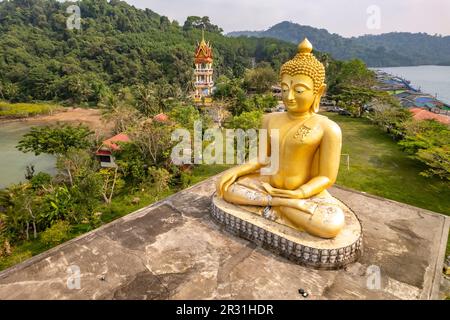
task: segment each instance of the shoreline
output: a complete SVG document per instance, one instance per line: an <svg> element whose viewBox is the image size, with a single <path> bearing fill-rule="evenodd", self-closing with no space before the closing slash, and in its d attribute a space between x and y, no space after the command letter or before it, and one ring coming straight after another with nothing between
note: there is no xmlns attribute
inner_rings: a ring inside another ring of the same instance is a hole
<svg viewBox="0 0 450 320"><path fill-rule="evenodd" d="M433 67L431 66L440 67L450 67L450 65L444 65L432 64L426 65L428 64L424 64L420 65L410 65L396 66L392 66L374 67L367 67L370 69L378 69L395 68L404 68L421 67Z"/></svg>
<svg viewBox="0 0 450 320"><path fill-rule="evenodd" d="M440 74L436 74L437 80L433 80L425 78L418 80L413 73L409 75L414 79L409 79L406 75L401 72L395 73L395 69L407 68L410 69L416 68L417 69L423 67L448 68L450 73L450 66L434 65L422 65L418 66L412 66L390 67L374 67L368 68L375 72L377 76L381 73L388 75L393 82L395 79L399 79L403 81L408 90L412 91L423 96L427 96L433 99L450 109L450 85L448 90L446 87L443 91L441 86L445 86L447 83L446 78ZM433 86L439 85L438 87L426 90L423 87L429 81L435 82ZM399 90L402 88L397 88L395 89ZM444 97L443 99L440 97Z"/></svg>
<svg viewBox="0 0 450 320"><path fill-rule="evenodd" d="M402 76L392 74L389 70L375 69L371 70L375 72L378 84L375 88L380 91L388 92L388 93L397 98L402 106L409 109L414 108L420 108L438 114L446 116L450 116L450 104L427 92L423 92L421 87L416 88L412 85L411 81Z"/></svg>
<svg viewBox="0 0 450 320"><path fill-rule="evenodd" d="M43 155L36 157L31 154L24 154L18 151L15 147L21 136L27 132L32 127L37 127L50 126L57 123L70 124L83 124L90 128L94 133L93 138L102 140L111 136L113 127L113 123L107 123L102 120L102 111L98 109L87 109L70 107L60 110L56 110L51 113L23 118L7 118L0 119L0 131L5 134L4 139L0 145L0 154L2 154L0 176L0 189L4 188L10 185L23 181L23 175L26 165L32 164L36 166L36 170L49 173L54 171L55 164L53 160Z"/></svg>

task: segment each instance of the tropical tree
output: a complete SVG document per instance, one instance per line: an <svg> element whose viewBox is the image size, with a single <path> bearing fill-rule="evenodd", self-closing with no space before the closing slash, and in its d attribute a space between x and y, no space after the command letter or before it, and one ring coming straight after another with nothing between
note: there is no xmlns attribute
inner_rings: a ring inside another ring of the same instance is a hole
<svg viewBox="0 0 450 320"><path fill-rule="evenodd" d="M405 136L403 140L399 142L399 145L403 147L405 151L411 154L411 157L424 163L429 167L420 174L428 177L434 175L446 180L450 180L450 131L449 127L434 120L424 120L422 121L411 121L406 123L404 127L405 131Z"/></svg>
<svg viewBox="0 0 450 320"><path fill-rule="evenodd" d="M92 168L95 168L99 165L92 159L92 155L87 151L73 148L68 150L67 150L64 156L58 157L56 167L58 168L61 175L67 175L70 185L70 186L74 186L75 181L78 177L83 175L85 171Z"/></svg>
<svg viewBox="0 0 450 320"><path fill-rule="evenodd" d="M104 112L103 118L106 122L113 123L113 131L117 134L129 131L137 125L141 119L142 114L139 113L139 111L132 107L127 106L123 105L117 105Z"/></svg>
<svg viewBox="0 0 450 320"><path fill-rule="evenodd" d="M260 111L253 111L249 112L244 112L241 114L237 116L232 117L228 123L227 122L227 127L235 129L241 129L245 130L252 129L259 129L261 125L263 113Z"/></svg>
<svg viewBox="0 0 450 320"><path fill-rule="evenodd" d="M7 218L6 214L0 213L0 257L7 256L11 254L11 247L9 239L7 232L8 229L6 224Z"/></svg>
<svg viewBox="0 0 450 320"><path fill-rule="evenodd" d="M159 193L165 191L169 188L169 184L171 177L170 173L166 170L167 169L162 168L151 167L148 169L151 182L154 186L157 192Z"/></svg>
<svg viewBox="0 0 450 320"><path fill-rule="evenodd" d="M53 189L44 196L42 200L42 204L40 207L40 219L42 224L47 227L56 222L62 220L77 221L76 216L77 214L75 206L75 200L72 195L68 187L64 185L60 185Z"/></svg>
<svg viewBox="0 0 450 320"><path fill-rule="evenodd" d="M24 234L26 240L30 240L30 231L32 231L35 239L37 238L38 230L37 225L38 219L36 207L39 200L31 191L28 184L20 184L11 186L6 189L0 191L0 206L5 208L4 218L6 221L2 223L7 225L12 238L17 238Z"/></svg>
<svg viewBox="0 0 450 320"><path fill-rule="evenodd" d="M117 166L116 168L104 168L100 169L99 173L98 173L101 178L102 184L101 190L101 194L106 204L111 204L114 193L115 195L124 185L124 181L120 177L120 173Z"/></svg>
<svg viewBox="0 0 450 320"><path fill-rule="evenodd" d="M395 107L388 105L384 108L377 107L373 112L368 115L368 118L394 136L394 137L401 138L404 136L404 129L405 123L411 121L412 115L410 111L406 109L399 107Z"/></svg>
<svg viewBox="0 0 450 320"><path fill-rule="evenodd" d="M375 73L369 69L367 67L363 61L358 59L352 59L354 60L345 61L336 63L335 65L329 68L332 72L334 67L335 69L328 77L333 80L330 84L330 92L335 94L340 92L340 90L351 87L359 87L367 89L371 87L375 84Z"/></svg>
<svg viewBox="0 0 450 320"><path fill-rule="evenodd" d="M137 129L130 133L130 138L132 142L138 149L145 159L147 159L149 165L162 166L168 165L171 150L174 143L171 139L172 132L175 127L171 122L160 122L151 120L145 122Z"/></svg>
<svg viewBox="0 0 450 320"><path fill-rule="evenodd" d="M176 122L181 126L190 130L193 130L195 121L202 120L202 117L198 109L192 105L187 105L177 104L168 114L170 119Z"/></svg>
<svg viewBox="0 0 450 320"><path fill-rule="evenodd" d="M188 16L184 24L183 29L183 30L188 31L194 28L200 29L204 29L205 31L212 32L221 33L224 31L216 25L214 25L210 22L210 18L206 16L202 17L194 16Z"/></svg>
<svg viewBox="0 0 450 320"><path fill-rule="evenodd" d="M84 149L90 146L90 142L89 138L93 132L87 127L83 125L73 126L65 124L54 127L47 126L45 127L35 127L31 128L30 132L24 135L17 145L18 149L23 152L34 152L36 156L42 153L56 155L64 155L71 149Z"/></svg>
<svg viewBox="0 0 450 320"><path fill-rule="evenodd" d="M276 84L278 80L278 75L269 64L262 64L254 69L247 70L244 77L244 84L249 90L253 90L258 93L264 93L270 90L272 85Z"/></svg>
<svg viewBox="0 0 450 320"><path fill-rule="evenodd" d="M150 117L162 112L167 111L170 101L173 97L173 95L179 94L176 88L172 88L167 82L162 81L157 83L151 83L147 85L141 85L137 86L135 94L136 98L136 106L137 110L147 117Z"/></svg>
<svg viewBox="0 0 450 320"><path fill-rule="evenodd" d="M338 101L338 106L347 110L355 117L362 117L365 107L376 97L376 92L370 89L359 87L347 87L343 88L339 94L333 96L333 99Z"/></svg>
<svg viewBox="0 0 450 320"><path fill-rule="evenodd" d="M236 99L237 100L243 100L245 97L245 91L242 89L243 85L243 80L238 78L230 79L223 75L217 79L216 84L216 88L212 96L217 100L221 99L232 100Z"/></svg>

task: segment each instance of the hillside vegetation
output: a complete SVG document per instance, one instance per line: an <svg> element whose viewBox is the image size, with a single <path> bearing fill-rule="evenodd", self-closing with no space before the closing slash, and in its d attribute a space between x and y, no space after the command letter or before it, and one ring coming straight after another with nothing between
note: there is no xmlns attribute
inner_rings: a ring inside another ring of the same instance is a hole
<svg viewBox="0 0 450 320"><path fill-rule="evenodd" d="M201 38L201 27L206 26L205 38L213 44L215 59L216 76L224 75L230 78L243 75L246 68L250 67L254 58L256 62L269 61L275 69L295 53L295 45L272 39L235 39L223 36L220 29L206 18L190 17L184 26L148 9L140 10L123 1L89 0L62 3L55 0L12 0L0 2L0 99L19 102L35 100L51 100L97 104L114 92L130 87L134 88L156 82L163 92L169 90L171 96L181 96L192 89L193 69L193 55L196 44ZM70 4L77 4L81 10L81 30L70 30L65 26L70 14L65 12Z"/></svg>

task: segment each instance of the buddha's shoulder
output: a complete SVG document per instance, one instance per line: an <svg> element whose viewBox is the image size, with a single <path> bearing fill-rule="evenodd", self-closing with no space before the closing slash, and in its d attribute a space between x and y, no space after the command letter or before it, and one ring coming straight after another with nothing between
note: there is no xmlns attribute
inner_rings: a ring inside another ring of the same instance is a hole
<svg viewBox="0 0 450 320"><path fill-rule="evenodd" d="M285 112L274 112L272 113L264 114L263 117L263 124L268 124L272 121L279 119L282 119L287 117L287 113Z"/></svg>
<svg viewBox="0 0 450 320"><path fill-rule="evenodd" d="M333 132L341 134L341 130L338 124L327 117L322 115L316 115L317 119L317 121L324 130Z"/></svg>
<svg viewBox="0 0 450 320"><path fill-rule="evenodd" d="M278 118L287 117L287 112L274 112L270 113L264 114L263 118L265 119L269 119Z"/></svg>

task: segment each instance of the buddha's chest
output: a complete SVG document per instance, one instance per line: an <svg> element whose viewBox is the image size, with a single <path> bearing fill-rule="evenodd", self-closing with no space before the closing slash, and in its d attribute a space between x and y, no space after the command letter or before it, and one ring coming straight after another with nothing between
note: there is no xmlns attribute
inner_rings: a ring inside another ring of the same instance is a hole
<svg viewBox="0 0 450 320"><path fill-rule="evenodd" d="M278 129L279 140L279 149L282 154L287 155L294 156L300 153L305 157L309 152L314 153L318 146L319 146L323 136L323 130L319 124L314 124L308 123L306 124L300 124L286 125Z"/></svg>

